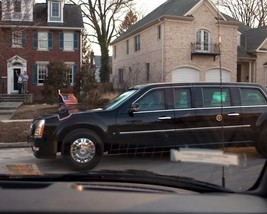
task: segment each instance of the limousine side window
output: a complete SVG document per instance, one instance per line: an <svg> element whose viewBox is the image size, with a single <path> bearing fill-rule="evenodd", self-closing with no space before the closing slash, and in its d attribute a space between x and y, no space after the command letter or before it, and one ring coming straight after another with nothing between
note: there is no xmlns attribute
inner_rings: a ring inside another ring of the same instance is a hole
<svg viewBox="0 0 267 214"><path fill-rule="evenodd" d="M160 110L164 110L165 108L165 94L163 89L156 89L151 91L146 94L139 100L137 102L139 105L139 111L143 111Z"/></svg>
<svg viewBox="0 0 267 214"><path fill-rule="evenodd" d="M175 91L175 108L178 109L186 108L190 108L192 107L191 100L191 96L190 89L176 88Z"/></svg>
<svg viewBox="0 0 267 214"><path fill-rule="evenodd" d="M204 107L214 107L227 106L231 106L230 89L228 88L222 88L216 87L218 88L203 88L203 95Z"/></svg>
<svg viewBox="0 0 267 214"><path fill-rule="evenodd" d="M242 106L260 105L266 105L267 103L265 98L261 92L257 89L247 88L241 88L241 100Z"/></svg>

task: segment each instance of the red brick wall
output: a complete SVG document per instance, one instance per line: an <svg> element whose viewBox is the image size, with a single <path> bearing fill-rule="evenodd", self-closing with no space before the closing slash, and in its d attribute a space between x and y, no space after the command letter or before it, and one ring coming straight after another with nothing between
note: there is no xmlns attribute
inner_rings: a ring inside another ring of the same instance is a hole
<svg viewBox="0 0 267 214"><path fill-rule="evenodd" d="M32 65L39 61L46 61L50 62L54 61L73 62L77 65L79 70L80 62L80 50L68 51L63 51L59 49L59 33L62 30L51 30L53 33L53 49L48 51L39 51L33 48L33 31L36 31L28 28L26 31L26 46L22 48L12 48L8 46L7 37L8 37L7 33L9 29L2 29L3 35L3 43L1 40L0 61L0 93L7 93L7 79L2 77L7 77L7 60L11 58L16 55L19 56L27 61L27 70L29 77L29 82L28 86L29 92L33 94L34 101L40 101L42 98L42 92L43 86L37 86L32 83ZM80 31L79 33L79 40L80 38Z"/></svg>

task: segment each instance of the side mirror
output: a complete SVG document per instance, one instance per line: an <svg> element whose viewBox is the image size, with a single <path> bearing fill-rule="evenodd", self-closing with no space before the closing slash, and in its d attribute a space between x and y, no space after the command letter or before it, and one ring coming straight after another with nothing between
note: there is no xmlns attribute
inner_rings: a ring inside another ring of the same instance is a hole
<svg viewBox="0 0 267 214"><path fill-rule="evenodd" d="M135 104L132 104L129 110L129 114L132 118L133 117L133 113L136 112L138 112L140 108L140 105L137 103L133 103Z"/></svg>

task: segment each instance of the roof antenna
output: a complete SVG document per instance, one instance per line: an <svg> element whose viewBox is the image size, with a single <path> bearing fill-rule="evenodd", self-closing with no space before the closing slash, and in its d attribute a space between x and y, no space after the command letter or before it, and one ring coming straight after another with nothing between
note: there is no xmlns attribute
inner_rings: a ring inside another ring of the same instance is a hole
<svg viewBox="0 0 267 214"><path fill-rule="evenodd" d="M224 131L223 114L223 88L222 84L223 80L222 73L222 62L221 58L222 46L222 41L220 25L220 10L219 12L220 4L220 0L217 0L217 11L218 29L218 43L219 53L218 57L219 61L219 65L220 83L220 95L221 113L221 119L222 117L221 124L221 136L223 148L224 148ZM225 169L223 164L222 167L222 187L225 187Z"/></svg>

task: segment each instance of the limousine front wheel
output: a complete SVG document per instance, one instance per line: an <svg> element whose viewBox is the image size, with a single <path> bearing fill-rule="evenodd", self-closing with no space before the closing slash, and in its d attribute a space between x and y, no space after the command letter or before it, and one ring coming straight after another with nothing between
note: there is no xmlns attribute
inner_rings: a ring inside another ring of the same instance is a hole
<svg viewBox="0 0 267 214"><path fill-rule="evenodd" d="M103 155L103 145L100 137L94 132L90 130L84 129L77 129L79 130L74 130L67 135L64 139L61 149L62 158L67 165L74 170L81 171L93 169L100 161Z"/></svg>

